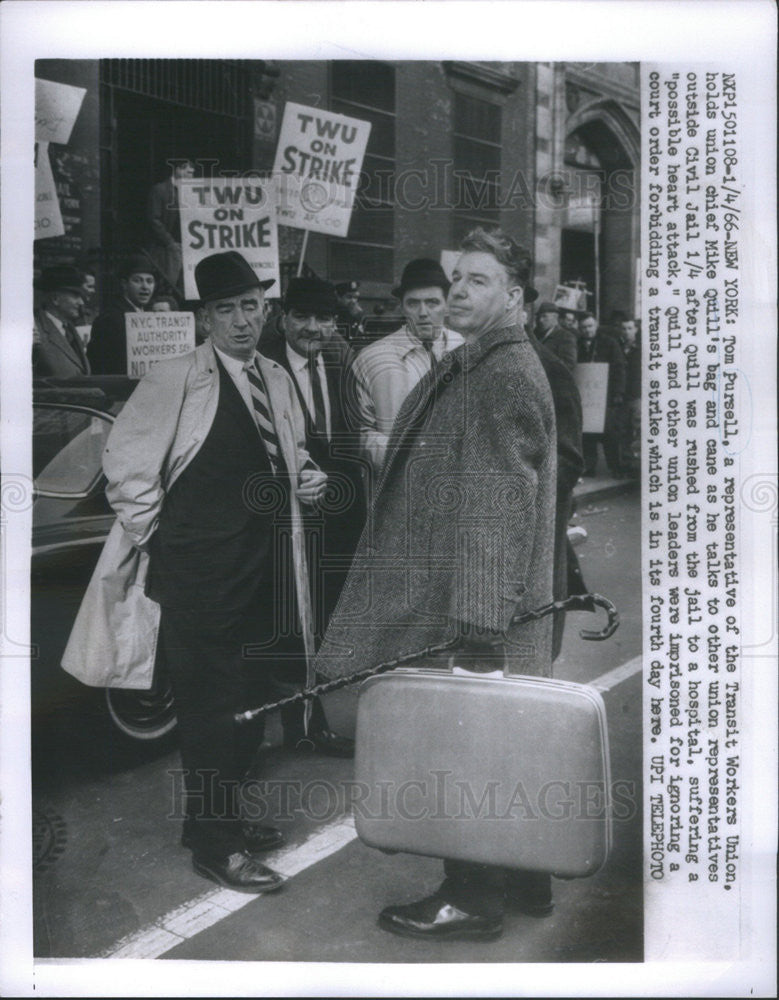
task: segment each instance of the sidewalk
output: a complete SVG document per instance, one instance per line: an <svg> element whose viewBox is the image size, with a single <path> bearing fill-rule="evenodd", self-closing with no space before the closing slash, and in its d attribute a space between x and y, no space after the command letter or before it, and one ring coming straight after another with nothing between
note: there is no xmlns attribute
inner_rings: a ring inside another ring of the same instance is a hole
<svg viewBox="0 0 779 1000"><path fill-rule="evenodd" d="M600 473L594 477L581 478L572 492L574 500L580 502L584 500L589 501L640 489L640 473L624 478L615 478L607 472Z"/></svg>

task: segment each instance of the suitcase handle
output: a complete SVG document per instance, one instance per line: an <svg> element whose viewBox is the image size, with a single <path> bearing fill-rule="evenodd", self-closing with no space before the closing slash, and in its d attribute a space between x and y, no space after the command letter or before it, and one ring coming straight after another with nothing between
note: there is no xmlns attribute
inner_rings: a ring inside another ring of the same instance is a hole
<svg viewBox="0 0 779 1000"><path fill-rule="evenodd" d="M348 676L324 682L281 699L234 715L235 723L247 723L262 715L289 705L308 700L344 687L359 683L371 676L390 671L406 664L456 649L460 642L459 637L397 658ZM607 612L607 624L599 631L580 629L580 638L589 641L602 641L613 635L619 624L619 616L616 608L610 600L598 594L577 594L560 601L552 602L534 610L516 615L511 621L511 625L526 624L558 611L579 610L593 612L599 607Z"/></svg>

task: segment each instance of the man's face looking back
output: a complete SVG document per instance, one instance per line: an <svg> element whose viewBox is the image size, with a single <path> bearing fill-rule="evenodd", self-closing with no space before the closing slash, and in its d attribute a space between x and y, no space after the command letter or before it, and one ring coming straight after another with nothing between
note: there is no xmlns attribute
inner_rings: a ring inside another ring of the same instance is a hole
<svg viewBox="0 0 779 1000"><path fill-rule="evenodd" d="M637 333L635 322L631 320L621 322L621 335L624 342L631 347L635 344Z"/></svg>
<svg viewBox="0 0 779 1000"><path fill-rule="evenodd" d="M559 315L559 325L564 329L572 332L576 332L576 317L574 313L570 311L561 311Z"/></svg>
<svg viewBox="0 0 779 1000"><path fill-rule="evenodd" d="M401 305L402 312L413 334L423 343L431 343L439 336L443 327L446 308L446 299L442 289L436 286L430 286L411 290L404 294Z"/></svg>
<svg viewBox="0 0 779 1000"><path fill-rule="evenodd" d="M538 320L539 328L542 333L547 333L553 329L557 322L557 314L551 311L546 311L538 315Z"/></svg>
<svg viewBox="0 0 779 1000"><path fill-rule="evenodd" d="M521 305L522 297L521 287L510 283L507 271L492 254L480 251L470 251L462 254L455 265L448 300L449 322L453 329L468 337L474 338L515 321L516 317L513 311Z"/></svg>
<svg viewBox="0 0 779 1000"><path fill-rule="evenodd" d="M591 340L595 337L597 330L597 322L592 316L581 320L579 325L580 333L585 340Z"/></svg>

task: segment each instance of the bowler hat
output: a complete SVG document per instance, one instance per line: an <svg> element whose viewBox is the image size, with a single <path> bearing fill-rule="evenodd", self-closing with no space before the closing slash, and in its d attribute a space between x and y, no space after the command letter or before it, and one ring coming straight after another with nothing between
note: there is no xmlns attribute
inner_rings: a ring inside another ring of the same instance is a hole
<svg viewBox="0 0 779 1000"><path fill-rule="evenodd" d="M143 254L133 254L122 261L116 272L118 277L123 278L127 278L134 274L146 274L155 275L155 266L149 257Z"/></svg>
<svg viewBox="0 0 779 1000"><path fill-rule="evenodd" d="M432 287L436 286L441 288L446 296L451 284L440 264L434 260L422 258L413 260L406 265L403 271L400 283L391 293L400 300L409 291L417 288Z"/></svg>
<svg viewBox="0 0 779 1000"><path fill-rule="evenodd" d="M315 277L292 277L289 282L283 304L283 311L294 309L311 314L335 314L338 309L338 302L335 289L331 283Z"/></svg>
<svg viewBox="0 0 779 1000"><path fill-rule="evenodd" d="M70 265L53 265L43 270L40 277L34 281L34 287L44 292L67 291L82 294L83 288L84 274L76 268Z"/></svg>
<svg viewBox="0 0 779 1000"><path fill-rule="evenodd" d="M350 293L357 292L360 287L360 283L356 281L352 280L350 281L342 282L335 285L335 291L338 296L343 296Z"/></svg>
<svg viewBox="0 0 779 1000"><path fill-rule="evenodd" d="M527 285L524 290L524 304L531 304L537 300L539 296L538 290L531 285Z"/></svg>
<svg viewBox="0 0 779 1000"><path fill-rule="evenodd" d="M260 280L254 269L242 255L236 251L229 251L204 257L195 265L195 279L201 302L207 302L236 296L252 288L266 289L275 283L275 279Z"/></svg>
<svg viewBox="0 0 779 1000"><path fill-rule="evenodd" d="M559 315L560 308L552 302L546 301L540 304L536 311L536 316L551 312Z"/></svg>

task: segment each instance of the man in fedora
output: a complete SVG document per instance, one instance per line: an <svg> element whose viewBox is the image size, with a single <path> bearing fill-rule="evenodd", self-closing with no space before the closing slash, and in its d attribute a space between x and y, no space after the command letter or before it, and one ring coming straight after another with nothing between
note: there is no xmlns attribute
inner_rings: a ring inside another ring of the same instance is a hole
<svg viewBox="0 0 779 1000"><path fill-rule="evenodd" d="M536 312L536 326L535 335L540 344L561 360L568 370L572 372L577 363L578 343L576 334L572 331L563 327L559 321L559 307L549 301L541 303Z"/></svg>
<svg viewBox="0 0 779 1000"><path fill-rule="evenodd" d="M44 294L44 305L34 313L33 347L32 355L34 375L67 378L90 375L90 366L84 346L76 330L76 325L79 321L83 304L83 289L84 275L74 267L67 265L56 265L45 269L34 286Z"/></svg>
<svg viewBox="0 0 779 1000"><path fill-rule="evenodd" d="M127 313L148 311L154 294L156 285L153 266L146 254L136 254L125 260L117 271L121 291L110 303L107 309L99 314L93 323L88 348L88 355L93 373L100 374L127 374L126 326L125 317Z"/></svg>
<svg viewBox="0 0 779 1000"><path fill-rule="evenodd" d="M291 376L305 421L307 451L328 477L330 489L326 498L306 516L307 533L319 537L310 566L316 634L321 637L340 594L366 516L362 466L349 407L353 398L352 349L334 328L338 302L333 285L316 277L294 277L289 283L278 318L264 328L259 349L266 356L278 362ZM328 756L353 757L354 741L330 730L320 699L314 699L308 732L304 734L302 705L289 706L281 711L285 747L292 748L312 748ZM300 681L305 677L305 664L297 663L283 671L285 680Z"/></svg>
<svg viewBox="0 0 779 1000"><path fill-rule="evenodd" d="M400 329L364 348L355 359L354 372L357 384L356 406L362 450L377 478L381 470L390 434L398 412L409 393L431 369L463 342L463 337L445 326L446 300L450 284L442 267L434 260L422 258L410 261L404 268L399 286L392 293L399 301L406 322Z"/></svg>
<svg viewBox="0 0 779 1000"><path fill-rule="evenodd" d="M256 352L264 314L264 291L273 281L262 281L241 254L234 251L204 257L194 269L208 339L192 353L157 364L140 384L116 420L103 457L108 497L128 542L149 556L145 595L161 608L159 644L171 674L176 702L187 805L181 844L191 849L196 872L235 890L258 893L278 889L284 878L258 862L256 854L280 843L280 831L247 822L246 803L240 803L240 786L262 734L262 725L237 727L234 714L268 701L269 666L286 651L289 635L278 619L280 579L286 579L288 528L300 520L300 504L313 504L323 497L326 478L305 451L305 428L290 377L282 366ZM114 628L117 646L136 634L131 621ZM298 608L306 607L304 592L295 595ZM91 627L80 615L75 629ZM117 649L118 663L127 660L127 652Z"/></svg>

